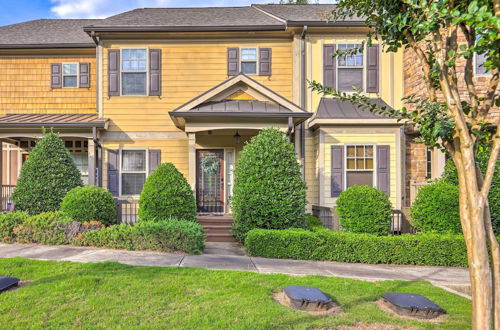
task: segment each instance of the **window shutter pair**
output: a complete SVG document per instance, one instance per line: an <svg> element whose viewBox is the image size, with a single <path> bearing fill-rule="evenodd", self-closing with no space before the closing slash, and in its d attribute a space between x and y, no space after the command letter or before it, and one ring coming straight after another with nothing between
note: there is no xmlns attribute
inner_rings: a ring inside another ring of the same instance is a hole
<svg viewBox="0 0 500 330"><path fill-rule="evenodd" d="M62 63L51 63L51 88L63 88ZM81 62L83 63L79 63L79 80L78 84L79 88L90 88L90 63L86 62Z"/></svg>
<svg viewBox="0 0 500 330"><path fill-rule="evenodd" d="M338 197L344 189L344 145L335 145L331 147L331 197ZM377 184L377 188L383 192L388 196L390 196L390 145L380 145L376 147L376 156L377 162L376 166Z"/></svg>
<svg viewBox="0 0 500 330"><path fill-rule="evenodd" d="M108 49L108 96L120 96L121 77L120 74L120 50L116 49ZM161 49L149 49L149 96L161 96Z"/></svg>
<svg viewBox="0 0 500 330"><path fill-rule="evenodd" d="M108 190L116 197L120 195L119 188L119 171L120 167L119 150L117 149L108 149ZM149 165L148 174L151 174L161 163L161 150L157 149L151 149L148 153L149 161Z"/></svg>
<svg viewBox="0 0 500 330"><path fill-rule="evenodd" d="M272 48L258 48L259 53L258 60L259 65L258 70L258 75L263 76L270 76L272 68ZM227 48L227 76L234 76L240 74L240 63L239 48Z"/></svg>
<svg viewBox="0 0 500 330"><path fill-rule="evenodd" d="M366 79L366 92L371 93L379 93L379 45L372 45L367 48ZM336 88L336 58L332 57L336 49L336 44L323 44L323 84L328 87Z"/></svg>

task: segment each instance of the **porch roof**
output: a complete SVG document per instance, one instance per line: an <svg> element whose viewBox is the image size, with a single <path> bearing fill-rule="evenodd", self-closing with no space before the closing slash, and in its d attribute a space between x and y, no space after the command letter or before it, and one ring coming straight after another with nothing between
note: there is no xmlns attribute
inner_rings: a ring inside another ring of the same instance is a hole
<svg viewBox="0 0 500 330"><path fill-rule="evenodd" d="M45 127L72 128L101 128L106 129L107 127L108 119L103 118L99 118L98 114L7 114L0 117L0 128L22 128Z"/></svg>

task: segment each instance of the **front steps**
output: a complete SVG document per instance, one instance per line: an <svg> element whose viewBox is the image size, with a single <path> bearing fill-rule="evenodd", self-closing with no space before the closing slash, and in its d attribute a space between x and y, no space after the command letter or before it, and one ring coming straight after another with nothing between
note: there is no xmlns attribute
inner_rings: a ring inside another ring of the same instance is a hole
<svg viewBox="0 0 500 330"><path fill-rule="evenodd" d="M205 216L198 216L198 223L205 229L205 233L207 237L205 242L236 242L234 238L231 233L231 228L233 223L233 219L231 215L223 215L219 216L213 215Z"/></svg>

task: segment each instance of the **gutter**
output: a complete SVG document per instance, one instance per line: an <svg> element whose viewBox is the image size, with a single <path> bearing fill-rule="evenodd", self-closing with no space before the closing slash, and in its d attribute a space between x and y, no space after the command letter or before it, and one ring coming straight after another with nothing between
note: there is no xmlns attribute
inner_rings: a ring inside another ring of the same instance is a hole
<svg viewBox="0 0 500 330"><path fill-rule="evenodd" d="M229 26L225 25L219 26L89 26L82 28L86 33L92 32L205 32L209 31L213 32L226 31L285 31L287 27L283 24L275 25L253 25Z"/></svg>
<svg viewBox="0 0 500 330"><path fill-rule="evenodd" d="M94 46L93 44L89 43L54 43L50 44L2 44L0 45L0 49L26 49L41 48L45 49L56 48L93 48Z"/></svg>
<svg viewBox="0 0 500 330"><path fill-rule="evenodd" d="M300 26L319 27L366 27L365 22L366 21L338 21L334 22L320 21L287 21L287 25L296 27Z"/></svg>

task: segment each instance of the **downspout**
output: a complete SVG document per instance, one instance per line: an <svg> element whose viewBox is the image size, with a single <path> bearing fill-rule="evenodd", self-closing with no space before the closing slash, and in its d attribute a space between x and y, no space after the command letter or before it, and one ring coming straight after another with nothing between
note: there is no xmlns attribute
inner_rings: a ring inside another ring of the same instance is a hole
<svg viewBox="0 0 500 330"><path fill-rule="evenodd" d="M308 28L306 24L303 28L301 36L301 95L301 106L304 110L306 106L306 94L307 90L306 83L306 39L305 39ZM304 179L305 177L305 124L303 121L300 125L300 157L303 163L302 172Z"/></svg>
<svg viewBox="0 0 500 330"><path fill-rule="evenodd" d="M96 176L95 184L100 187L102 187L102 157L103 153L102 150L102 146L99 140L98 141L98 136L96 127L93 127L92 136L93 134L94 145L96 149L95 152L95 166L96 172L95 176ZM90 35L96 45L96 55L95 68L96 72L95 76L96 76L95 80L96 90L96 111L99 115L100 111L99 106L99 62L99 39L96 35L95 31L91 31Z"/></svg>

